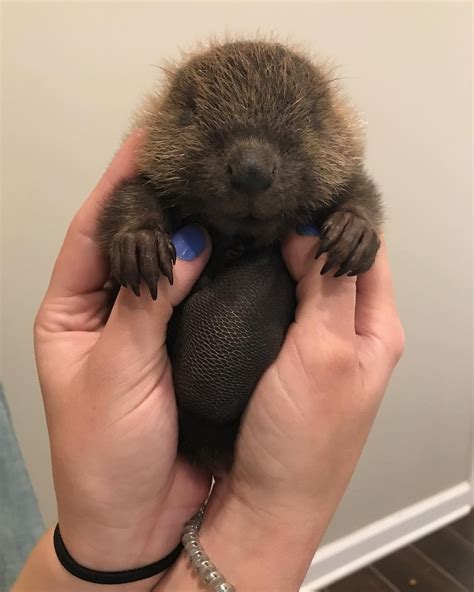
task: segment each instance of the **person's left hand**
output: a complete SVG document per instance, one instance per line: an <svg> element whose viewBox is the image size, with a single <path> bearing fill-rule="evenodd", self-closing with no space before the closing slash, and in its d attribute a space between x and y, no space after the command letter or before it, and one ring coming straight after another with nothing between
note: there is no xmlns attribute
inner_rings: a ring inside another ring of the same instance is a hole
<svg viewBox="0 0 474 592"><path fill-rule="evenodd" d="M100 207L120 181L135 174L134 152L140 141L139 134L134 134L125 143L96 188L72 221L54 269L50 283L35 322L35 349L49 432L60 528L66 546L75 560L89 568L105 571L123 570L149 564L167 555L179 542L183 525L206 499L210 483L209 475L192 468L177 455L177 416L170 363L166 351L166 328L174 307L186 296L207 262L210 251L210 240L199 227L186 227L174 238L178 253L173 286L160 277L158 301L154 302L145 288L139 299L128 289L122 289L110 312L108 292L103 288L108 276L108 267L94 238Z"/></svg>

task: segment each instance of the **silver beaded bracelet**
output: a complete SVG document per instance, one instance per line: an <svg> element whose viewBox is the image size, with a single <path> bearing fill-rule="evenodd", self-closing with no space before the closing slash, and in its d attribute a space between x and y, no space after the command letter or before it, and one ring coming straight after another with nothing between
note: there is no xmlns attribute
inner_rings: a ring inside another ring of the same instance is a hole
<svg viewBox="0 0 474 592"><path fill-rule="evenodd" d="M189 557L191 565L195 568L201 580L212 588L216 592L235 592L236 590L234 586L226 581L223 575L218 571L216 567L209 559L200 543L198 533L203 519L205 508L205 504L186 524L183 532L182 541L185 551Z"/></svg>

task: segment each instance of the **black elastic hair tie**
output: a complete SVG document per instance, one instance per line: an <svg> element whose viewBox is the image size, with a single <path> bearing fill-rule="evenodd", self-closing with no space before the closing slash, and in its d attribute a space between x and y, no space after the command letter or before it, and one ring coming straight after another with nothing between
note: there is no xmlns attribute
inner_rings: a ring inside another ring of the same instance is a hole
<svg viewBox="0 0 474 592"><path fill-rule="evenodd" d="M66 548L60 533L59 524L55 527L53 539L55 551L60 562L67 571L76 577L82 580L93 583L109 585L118 584L124 584L149 578L162 572L171 566L176 560L180 554L183 548L181 541L176 548L165 557L151 564L138 568L121 571L103 572L87 568L77 563L72 557Z"/></svg>

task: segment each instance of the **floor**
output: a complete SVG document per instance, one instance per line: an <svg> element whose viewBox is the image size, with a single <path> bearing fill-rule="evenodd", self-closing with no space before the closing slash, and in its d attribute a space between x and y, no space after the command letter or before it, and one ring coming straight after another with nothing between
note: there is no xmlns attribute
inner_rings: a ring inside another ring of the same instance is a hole
<svg viewBox="0 0 474 592"><path fill-rule="evenodd" d="M468 516L414 543L319 592L474 592L474 510Z"/></svg>

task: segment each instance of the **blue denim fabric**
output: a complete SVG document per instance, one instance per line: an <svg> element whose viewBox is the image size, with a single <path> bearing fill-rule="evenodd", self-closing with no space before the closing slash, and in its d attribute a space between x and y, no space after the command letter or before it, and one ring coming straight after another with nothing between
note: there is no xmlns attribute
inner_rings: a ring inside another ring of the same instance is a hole
<svg viewBox="0 0 474 592"><path fill-rule="evenodd" d="M13 429L6 401L0 383L0 592L9 592L29 553L39 537L44 531L44 527L38 507L16 438Z"/></svg>

